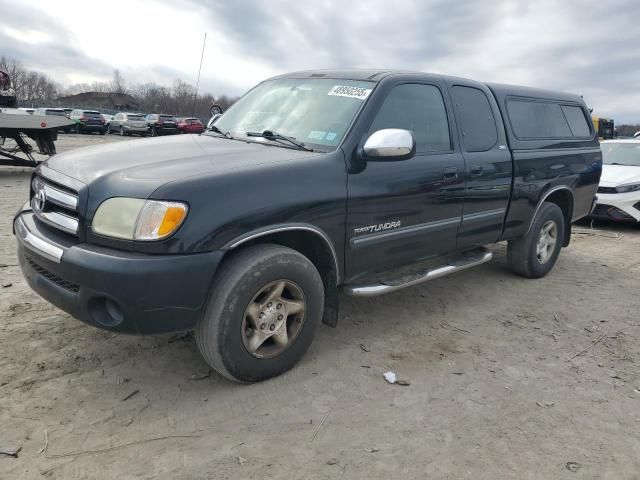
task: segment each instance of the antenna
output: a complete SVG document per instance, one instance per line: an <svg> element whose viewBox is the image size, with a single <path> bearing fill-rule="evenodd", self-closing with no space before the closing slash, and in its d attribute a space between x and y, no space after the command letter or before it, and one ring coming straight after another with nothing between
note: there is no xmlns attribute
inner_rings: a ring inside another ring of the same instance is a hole
<svg viewBox="0 0 640 480"><path fill-rule="evenodd" d="M207 34L205 31L204 37L201 56L200 64L197 78L196 87L194 95L192 114L192 117L196 116L195 115L195 111L198 92L200 77L203 60L204 53L206 42Z"/></svg>

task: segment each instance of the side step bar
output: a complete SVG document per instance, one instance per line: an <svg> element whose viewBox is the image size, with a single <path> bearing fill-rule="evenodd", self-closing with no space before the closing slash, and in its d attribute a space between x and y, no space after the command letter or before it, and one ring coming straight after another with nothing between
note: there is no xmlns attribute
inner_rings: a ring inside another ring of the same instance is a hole
<svg viewBox="0 0 640 480"><path fill-rule="evenodd" d="M438 278L476 266L487 262L491 260L493 255L490 251L483 247L462 253L458 256L451 258L445 265L434 267L411 274L387 280L380 280L371 284L353 285L346 285L342 287L343 293L351 296L368 297L380 295L388 293Z"/></svg>

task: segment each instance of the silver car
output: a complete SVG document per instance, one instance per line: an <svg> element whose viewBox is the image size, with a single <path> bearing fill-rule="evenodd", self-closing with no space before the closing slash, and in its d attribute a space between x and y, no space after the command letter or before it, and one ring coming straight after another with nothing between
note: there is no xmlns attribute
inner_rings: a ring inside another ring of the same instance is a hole
<svg viewBox="0 0 640 480"><path fill-rule="evenodd" d="M143 114L122 112L115 115L108 124L108 133L118 133L123 136L128 135L137 134L135 135L147 136L148 132L148 126Z"/></svg>

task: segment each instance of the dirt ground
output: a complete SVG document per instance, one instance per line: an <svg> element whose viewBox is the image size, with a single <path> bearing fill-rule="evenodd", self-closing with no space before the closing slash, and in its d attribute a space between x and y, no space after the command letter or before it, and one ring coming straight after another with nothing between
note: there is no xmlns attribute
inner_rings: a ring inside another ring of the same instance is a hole
<svg viewBox="0 0 640 480"><path fill-rule="evenodd" d="M334 329L324 326L301 364L283 376L254 386L236 385L207 370L190 335L135 337L104 332L82 324L47 303L28 288L17 266L10 219L27 197L30 169L0 168L0 448L21 447L17 458L0 454L0 479L252 479L275 478L298 479L363 478L378 479L564 479L640 479L640 299L640 229L612 225L580 226L551 275L541 280L527 280L511 275L506 268L506 246L495 245L496 259L487 265L377 299L341 299L340 325ZM122 138L66 135L58 140L59 151ZM409 386L390 385L382 376L389 369L410 382Z"/></svg>

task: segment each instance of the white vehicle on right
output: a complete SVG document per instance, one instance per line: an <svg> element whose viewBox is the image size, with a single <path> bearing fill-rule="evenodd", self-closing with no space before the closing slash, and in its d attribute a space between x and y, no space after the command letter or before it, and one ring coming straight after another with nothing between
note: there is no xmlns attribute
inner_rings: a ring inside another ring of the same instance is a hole
<svg viewBox="0 0 640 480"><path fill-rule="evenodd" d="M591 216L595 218L599 218L622 222L640 224L640 138L631 140L612 140L600 142L603 156L603 170L597 194L597 204Z"/></svg>

